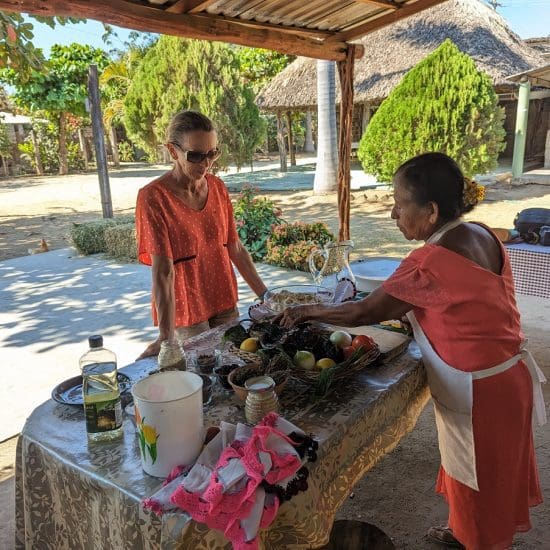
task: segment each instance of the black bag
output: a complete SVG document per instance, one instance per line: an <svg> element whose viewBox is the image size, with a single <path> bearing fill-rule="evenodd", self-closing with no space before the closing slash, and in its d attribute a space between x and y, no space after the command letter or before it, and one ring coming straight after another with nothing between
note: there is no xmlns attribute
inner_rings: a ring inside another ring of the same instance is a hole
<svg viewBox="0 0 550 550"><path fill-rule="evenodd" d="M528 208L518 213L514 220L514 226L523 240L529 243L534 244L538 243L540 239L540 231L543 226L550 226L550 209L544 208Z"/></svg>

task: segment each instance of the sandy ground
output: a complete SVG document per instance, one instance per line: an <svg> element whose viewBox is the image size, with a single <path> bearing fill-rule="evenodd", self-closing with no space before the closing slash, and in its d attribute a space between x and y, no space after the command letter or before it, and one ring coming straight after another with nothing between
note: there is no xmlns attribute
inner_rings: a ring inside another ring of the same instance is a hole
<svg viewBox="0 0 550 550"><path fill-rule="evenodd" d="M446 518L446 505L434 493L438 456L433 413L429 405L422 415L416 428L356 486L353 498L348 499L338 514L339 518L358 519L378 525L394 539L397 548L424 549L436 547L424 540L424 534L430 525L443 523ZM35 177L0 180L0 260L26 255L38 246L40 239L44 238L52 250L69 246L69 231L73 224L101 217L101 205L96 174L83 174L64 177ZM351 233L356 245L354 255L403 255L415 246L403 239L388 216L393 202L388 190L353 191L351 205ZM535 206L550 208L550 186L532 185L510 188L506 183L488 186L487 200L468 216L494 227L512 228L514 215L522 209ZM543 490L547 501L532 512L533 527L529 533L519 536L514 548L529 549L550 548L550 504L550 431L547 426L536 431L536 444ZM335 195L314 196L311 191L281 191L268 194L283 209L283 217L288 221L324 221L336 232L338 224ZM550 335L550 300L519 296L518 300L526 333L535 356L546 375L550 378L550 354L547 343ZM0 444L0 547L10 548L13 540L13 464L15 449L15 438ZM127 168L111 173L111 190L115 214L131 213L134 207L137 190L162 172L163 167ZM545 388L546 403L550 403L550 383Z"/></svg>
<svg viewBox="0 0 550 550"><path fill-rule="evenodd" d="M53 176L16 178L0 180L0 260L23 256L36 249L43 237L51 249L70 247L69 233L73 224L101 218L101 198L96 174L88 173L67 176L63 178ZM396 229L389 215L392 203L391 193L381 188L351 192L350 232L355 243L354 256L375 255L402 256L417 245L407 242ZM503 182L487 187L487 198L468 218L483 222L493 227L512 228L515 214L525 208L537 206L550 207L550 186L532 184L513 188ZM335 195L315 195L310 191L291 192L293 178L301 175L290 173L278 181L281 191L264 193L281 206L286 221L325 221L334 233L338 232L337 200ZM114 215L133 213L138 189L163 172L166 167L156 166L131 166L109 173ZM248 177L253 184L261 172L255 172ZM230 187L233 174L224 178Z"/></svg>

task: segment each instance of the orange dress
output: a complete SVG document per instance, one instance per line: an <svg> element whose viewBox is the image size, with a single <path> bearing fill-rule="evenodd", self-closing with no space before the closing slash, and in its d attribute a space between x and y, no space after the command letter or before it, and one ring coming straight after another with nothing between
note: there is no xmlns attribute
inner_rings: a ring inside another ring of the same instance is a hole
<svg viewBox="0 0 550 550"><path fill-rule="evenodd" d="M521 360L515 366L500 374L473 381L473 427L479 492L452 478L440 467L436 490L445 497L449 505L449 525L457 538L469 550L501 550L510 546L515 532L530 530L529 507L542 503L542 498L534 450L532 428L533 386L529 371ZM523 337L515 298L512 274L508 256L501 246L504 262L502 273L497 275L456 253L438 245L428 244L411 253L382 287L387 293L414 306L414 314L435 351L448 364L459 370L473 372L497 365L517 354Z"/></svg>
<svg viewBox="0 0 550 550"><path fill-rule="evenodd" d="M207 173L208 193L206 204L200 212L189 207L162 183L162 178L155 180L139 190L136 207L136 230L139 262L152 266L152 255L164 256L173 260L175 272L174 284L175 298L175 327L187 327L205 321L217 314L236 306L237 300L237 282L228 251L228 244L238 241L231 202L226 188L222 180ZM157 310L152 298L152 313L154 324L158 324Z"/></svg>

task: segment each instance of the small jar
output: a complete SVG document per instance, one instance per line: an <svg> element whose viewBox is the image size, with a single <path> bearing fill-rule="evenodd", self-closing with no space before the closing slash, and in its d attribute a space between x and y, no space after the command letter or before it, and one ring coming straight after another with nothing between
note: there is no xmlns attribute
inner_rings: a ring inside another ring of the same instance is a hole
<svg viewBox="0 0 550 550"><path fill-rule="evenodd" d="M274 390L275 386L274 380L268 376L260 376L251 378L245 381L245 387L248 391L245 404L245 414L247 421L251 424L256 424L263 419L266 414L270 412L277 412L279 408L279 404L277 396Z"/></svg>
<svg viewBox="0 0 550 550"><path fill-rule="evenodd" d="M177 340L165 340L161 342L161 348L158 357L158 362L159 370L186 370L186 359L185 354L181 346Z"/></svg>

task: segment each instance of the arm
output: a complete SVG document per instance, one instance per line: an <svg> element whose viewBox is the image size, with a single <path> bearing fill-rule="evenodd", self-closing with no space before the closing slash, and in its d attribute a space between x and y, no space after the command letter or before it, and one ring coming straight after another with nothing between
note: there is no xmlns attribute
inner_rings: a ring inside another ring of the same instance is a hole
<svg viewBox="0 0 550 550"><path fill-rule="evenodd" d="M254 264L250 255L246 249L239 240L228 243L228 251L230 259L253 292L260 297L266 292L267 288L258 274Z"/></svg>
<svg viewBox="0 0 550 550"><path fill-rule="evenodd" d="M173 262L170 258L163 256L152 255L152 267L153 295L157 311L159 331L159 336L153 343L148 346L138 359L159 354L160 349L160 345L163 340L170 340L174 338L175 310L174 279L174 271Z"/></svg>
<svg viewBox="0 0 550 550"><path fill-rule="evenodd" d="M387 293L380 287L361 301L329 305L299 306L287 308L277 319L282 326L289 327L305 321L317 321L346 327L361 326L367 325L390 319L399 319L414 307L410 303L401 301Z"/></svg>

